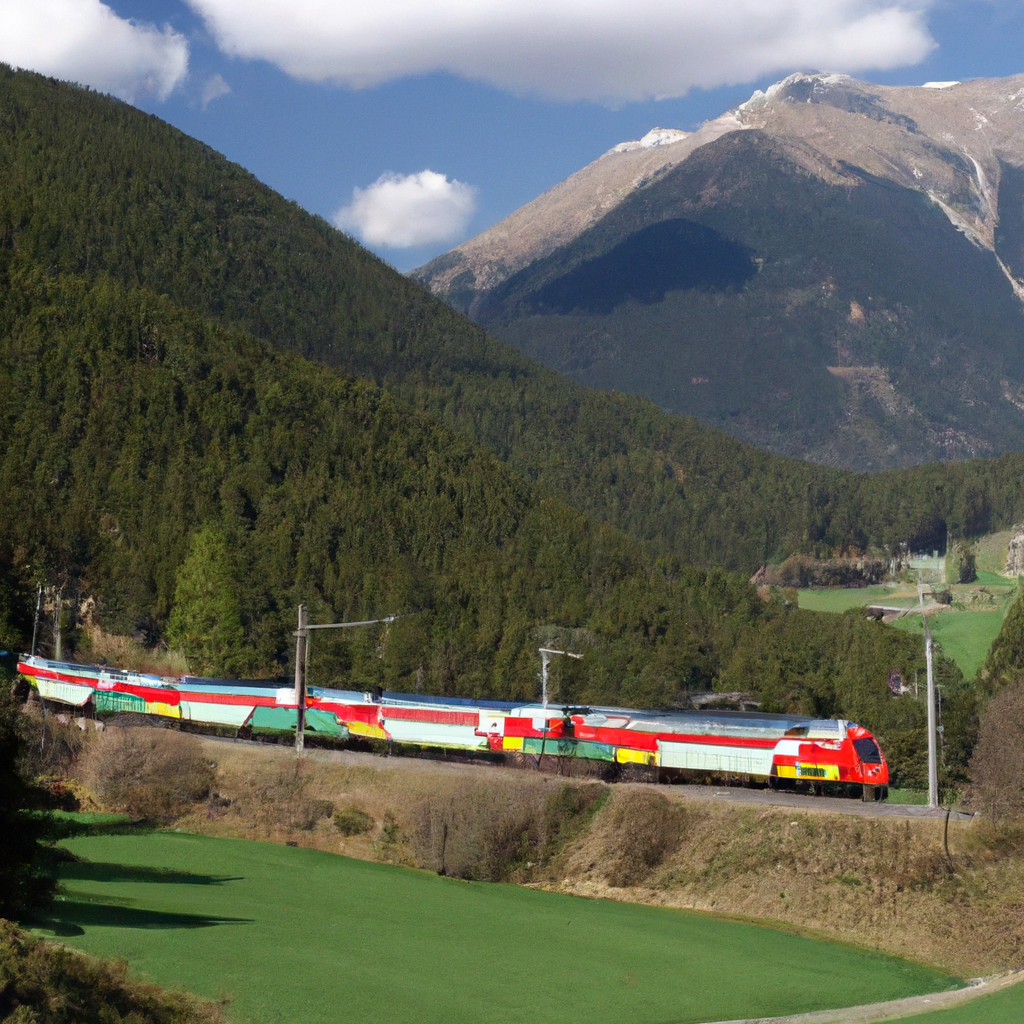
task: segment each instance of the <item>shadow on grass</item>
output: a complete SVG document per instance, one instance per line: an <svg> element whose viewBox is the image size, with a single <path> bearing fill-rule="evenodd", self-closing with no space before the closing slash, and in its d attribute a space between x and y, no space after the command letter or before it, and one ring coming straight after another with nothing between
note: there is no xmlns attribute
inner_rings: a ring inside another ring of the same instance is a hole
<svg viewBox="0 0 1024 1024"><path fill-rule="evenodd" d="M31 927L51 931L60 938L83 935L87 927L107 927L127 929L193 929L235 924L252 924L254 919L224 917L196 914L177 913L140 909L111 903L81 902L74 899L64 899L55 903L49 913L37 915L27 922Z"/></svg>
<svg viewBox="0 0 1024 1024"><path fill-rule="evenodd" d="M200 885L221 885L227 882L243 880L243 876L218 876L193 873L161 868L78 860L61 862L58 873L61 881L75 880L80 881L162 883Z"/></svg>

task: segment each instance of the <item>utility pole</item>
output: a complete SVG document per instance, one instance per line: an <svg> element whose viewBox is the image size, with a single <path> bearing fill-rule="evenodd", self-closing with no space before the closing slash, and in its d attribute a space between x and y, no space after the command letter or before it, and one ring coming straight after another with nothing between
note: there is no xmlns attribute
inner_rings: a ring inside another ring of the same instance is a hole
<svg viewBox="0 0 1024 1024"><path fill-rule="evenodd" d="M32 640L31 655L34 657L36 653L39 616L41 602L42 588L42 584L39 584L37 590L37 601L36 601Z"/></svg>
<svg viewBox="0 0 1024 1024"><path fill-rule="evenodd" d="M935 690L933 664L933 645L927 615L923 615L925 636L927 677L927 714L928 746L928 807L938 808L938 791L937 768Z"/></svg>
<svg viewBox="0 0 1024 1024"><path fill-rule="evenodd" d="M307 624L307 608L306 604L299 604L298 609L298 627L296 633L295 677L295 686L297 705L297 715L295 739L295 745L296 753L301 756L304 750L304 740L306 697L306 683L305 676L308 633Z"/></svg>
<svg viewBox="0 0 1024 1024"><path fill-rule="evenodd" d="M310 631L316 629L329 629L354 627L377 624L382 622L388 624L408 615L390 615L380 619L338 623L320 624L308 624L307 619L307 606L301 603L298 607L298 627L296 633L295 682L295 691L297 703L297 716L295 740L296 753L301 756L304 750L304 740L306 701L306 664Z"/></svg>
<svg viewBox="0 0 1024 1024"><path fill-rule="evenodd" d="M584 658L582 654L576 654L566 651L543 648L538 648L542 658L542 705L546 709L548 705L548 665L551 657L560 655L580 659Z"/></svg>

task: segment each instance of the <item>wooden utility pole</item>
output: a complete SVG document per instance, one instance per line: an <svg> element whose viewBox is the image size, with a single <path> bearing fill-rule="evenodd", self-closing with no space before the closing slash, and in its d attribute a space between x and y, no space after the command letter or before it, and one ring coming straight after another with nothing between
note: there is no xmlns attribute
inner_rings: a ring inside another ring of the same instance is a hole
<svg viewBox="0 0 1024 1024"><path fill-rule="evenodd" d="M306 604L299 604L298 609L298 627L296 633L295 677L295 686L297 705L297 717L295 739L295 750L301 756L304 750L304 738L306 699L306 680L305 675L308 632L307 627L307 608Z"/></svg>
<svg viewBox="0 0 1024 1024"><path fill-rule="evenodd" d="M296 631L295 682L295 689L297 705L297 716L295 740L295 750L300 756L304 750L304 735L306 711L306 674L307 648L310 631L316 629L327 629L346 628L384 623L388 625L398 619L408 617L408 615L390 615L381 619L352 622L321 624L309 624L307 620L307 606L301 603L298 607L298 627Z"/></svg>

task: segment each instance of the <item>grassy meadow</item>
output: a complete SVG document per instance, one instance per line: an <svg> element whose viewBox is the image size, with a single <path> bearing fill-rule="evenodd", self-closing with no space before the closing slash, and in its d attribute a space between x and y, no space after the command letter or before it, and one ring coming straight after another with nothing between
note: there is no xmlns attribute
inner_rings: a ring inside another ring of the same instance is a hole
<svg viewBox="0 0 1024 1024"><path fill-rule="evenodd" d="M1015 582L990 571L980 571L976 583L950 586L953 602L951 606L929 616L932 635L941 646L944 653L956 663L967 679L974 679L1000 629L1007 610L1016 592ZM917 588L907 585L879 585L863 588L844 588L798 591L800 608L822 612L842 613L855 608L878 604L894 607L912 608L918 604ZM910 614L891 623L895 628L923 635L923 626L920 615Z"/></svg>
<svg viewBox="0 0 1024 1024"><path fill-rule="evenodd" d="M1017 1024L1024 1019L1024 984L1019 983L1000 992L974 1000L958 1007L917 1016L910 1018L917 1024Z"/></svg>
<svg viewBox="0 0 1024 1024"><path fill-rule="evenodd" d="M423 872L272 844L175 833L129 833L84 835L66 843L80 861L63 865L64 894L42 931L93 953L126 959L140 978L230 1001L229 1015L256 1024L300 1020L305 1024L350 1019L367 1023L404 1021L487 1024L529 1010L530 1021L587 1024L632 1020L691 1022L786 1014L894 998L949 988L956 980L931 968L850 947L826 944L798 935L669 909L567 896L516 886L462 882Z"/></svg>
<svg viewBox="0 0 1024 1024"><path fill-rule="evenodd" d="M945 611L928 617L933 639L941 646L943 653L957 664L967 679L974 678L984 661L988 651L1001 628L1005 612L1005 607L992 611ZM892 624L896 628L920 634L923 638L923 625L920 615L911 615L898 620Z"/></svg>

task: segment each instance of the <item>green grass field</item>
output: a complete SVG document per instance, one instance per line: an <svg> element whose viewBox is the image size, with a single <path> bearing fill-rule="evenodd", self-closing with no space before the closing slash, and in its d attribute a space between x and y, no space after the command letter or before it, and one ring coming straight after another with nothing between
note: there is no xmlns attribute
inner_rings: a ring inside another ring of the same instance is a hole
<svg viewBox="0 0 1024 1024"><path fill-rule="evenodd" d="M1020 983L994 995L983 997L959 1007L902 1019L912 1020L917 1024L1019 1024L1024 1018L1024 983Z"/></svg>
<svg viewBox="0 0 1024 1024"><path fill-rule="evenodd" d="M929 621L933 639L941 644L943 652L957 664L967 679L972 679L983 663L990 647L1001 629L1005 611L1001 609L996 611L970 612L944 612L930 616ZM892 625L897 628L923 635L923 625L920 614L895 621Z"/></svg>
<svg viewBox="0 0 1024 1024"><path fill-rule="evenodd" d="M974 678L1000 629L1006 611L1016 592L1013 582L991 573L980 573L977 584L952 587L953 599L962 605L930 616L931 631L946 655L956 662L967 679ZM800 590L799 607L814 611L839 613L873 604L882 604L892 607L912 607L918 604L917 596L909 593L908 587L897 588L880 585L858 589ZM920 615L912 614L891 623L896 628L923 634L923 627Z"/></svg>
<svg viewBox="0 0 1024 1024"><path fill-rule="evenodd" d="M841 613L853 608L865 606L872 603L903 604L910 602L910 597L902 601L892 599L893 588L879 585L863 588L841 588L798 591L799 607L807 610Z"/></svg>
<svg viewBox="0 0 1024 1024"><path fill-rule="evenodd" d="M659 908L570 897L513 886L462 882L420 872L275 845L170 833L84 835L65 843L83 862L64 865L65 896L39 931L100 955L124 958L140 977L210 997L230 996L232 1016L257 1024L336 1021L480 1024L526 1018L538 1024L602 1024L606 1022L691 1022L786 1014L874 1001L949 988L956 981L927 967L784 932Z"/></svg>

